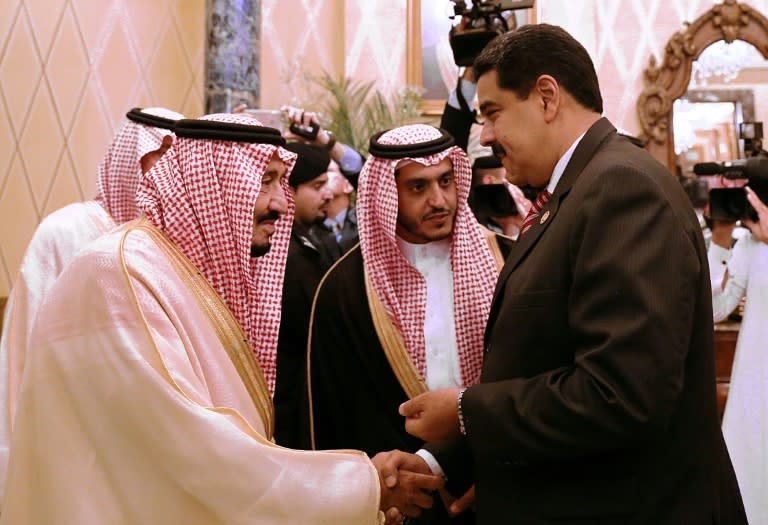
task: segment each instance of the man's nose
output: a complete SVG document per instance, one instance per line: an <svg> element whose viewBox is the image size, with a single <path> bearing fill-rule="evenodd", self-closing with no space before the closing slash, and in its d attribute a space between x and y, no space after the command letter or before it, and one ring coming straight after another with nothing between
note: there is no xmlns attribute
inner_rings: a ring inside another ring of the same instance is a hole
<svg viewBox="0 0 768 525"><path fill-rule="evenodd" d="M270 201L269 209L277 212L281 215L287 214L288 208L288 203L284 188L280 185L274 191Z"/></svg>
<svg viewBox="0 0 768 525"><path fill-rule="evenodd" d="M430 188L428 195L428 203L431 207L436 208L444 208L447 202L444 192L443 188L437 184L433 184Z"/></svg>
<svg viewBox="0 0 768 525"><path fill-rule="evenodd" d="M481 131L480 137L480 141L481 145L488 147L497 141L491 125L487 120L483 125Z"/></svg>
<svg viewBox="0 0 768 525"><path fill-rule="evenodd" d="M330 200L334 197L333 193L328 186L324 186L321 191L321 197L325 200Z"/></svg>

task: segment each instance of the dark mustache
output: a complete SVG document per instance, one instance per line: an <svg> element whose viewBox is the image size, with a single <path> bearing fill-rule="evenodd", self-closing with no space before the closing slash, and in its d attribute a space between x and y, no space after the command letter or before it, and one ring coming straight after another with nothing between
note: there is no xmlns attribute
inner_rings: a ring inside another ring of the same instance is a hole
<svg viewBox="0 0 768 525"><path fill-rule="evenodd" d="M504 149L501 145L497 143L492 143L491 147L493 154L499 157L503 156L506 154Z"/></svg>
<svg viewBox="0 0 768 525"><path fill-rule="evenodd" d="M450 214L450 210L448 209L433 209L433 210L424 216L423 215L423 220L428 220L436 216L446 214Z"/></svg>
<svg viewBox="0 0 768 525"><path fill-rule="evenodd" d="M275 221L276 221L280 218L280 214L276 211L274 210L270 210L257 218L257 223L270 220Z"/></svg>

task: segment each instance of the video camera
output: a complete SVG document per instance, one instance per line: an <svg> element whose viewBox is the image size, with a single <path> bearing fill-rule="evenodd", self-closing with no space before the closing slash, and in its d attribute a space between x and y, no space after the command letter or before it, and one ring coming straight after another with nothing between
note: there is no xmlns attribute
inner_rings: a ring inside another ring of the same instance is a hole
<svg viewBox="0 0 768 525"><path fill-rule="evenodd" d="M467 7L467 2L463 0L451 0L454 4L454 15L449 18L460 17L463 21L451 28L449 32L449 40L453 53L456 66L471 66L474 60L489 42L499 35L517 27L514 17L511 18L511 25L504 13L515 10L529 8L533 6L535 0L491 0L485 1L475 0L471 2L471 7Z"/></svg>
<svg viewBox="0 0 768 525"><path fill-rule="evenodd" d="M729 179L747 179L750 187L762 201L768 202L768 157L757 156L744 159L735 160L721 163L707 162L695 164L692 169L696 175L719 175ZM744 188L718 188L710 190L709 197L710 215L711 219L732 222L744 219L757 221L758 217L756 211L748 202Z"/></svg>

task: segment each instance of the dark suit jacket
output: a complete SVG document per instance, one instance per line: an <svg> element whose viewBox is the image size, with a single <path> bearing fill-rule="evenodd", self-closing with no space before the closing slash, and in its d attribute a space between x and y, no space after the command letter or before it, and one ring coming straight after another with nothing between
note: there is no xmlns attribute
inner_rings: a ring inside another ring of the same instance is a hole
<svg viewBox="0 0 768 525"><path fill-rule="evenodd" d="M741 500L720 429L716 402L712 310L706 252L699 226L687 197L674 177L645 151L618 136L609 121L600 119L583 137L538 222L512 249L499 279L486 332L486 350L481 383L466 390L462 404L468 438L446 447L431 447L450 477L473 470L477 493L478 523L681 524L746 524Z"/></svg>
<svg viewBox="0 0 768 525"><path fill-rule="evenodd" d="M317 286L334 259L338 255L330 252L330 247L337 247L332 234L320 231L311 230L294 221L287 257L282 299L282 312L278 338L277 357L277 375L274 398L275 414L275 441L282 446L299 449L310 449L309 420L307 397L306 366L306 353L311 306Z"/></svg>

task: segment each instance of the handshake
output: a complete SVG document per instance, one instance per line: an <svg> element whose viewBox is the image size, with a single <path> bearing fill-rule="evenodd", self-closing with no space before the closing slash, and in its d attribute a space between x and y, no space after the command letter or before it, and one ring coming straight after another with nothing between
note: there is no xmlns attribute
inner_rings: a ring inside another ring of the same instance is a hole
<svg viewBox="0 0 768 525"><path fill-rule="evenodd" d="M445 478L435 474L425 460L420 455L395 450L377 454L371 459L379 474L381 486L381 510L385 511L386 524L399 524L407 517L415 517L420 515L424 509L432 508L435 495L439 495L449 514L453 516L460 514L474 504L474 486L457 500L444 489ZM442 389L422 394L400 406L400 414L406 417L406 430L411 434L427 441L438 442L449 441L460 437L456 399L461 389Z"/></svg>
<svg viewBox="0 0 768 525"><path fill-rule="evenodd" d="M426 509L432 508L435 496L438 495L450 514L457 515L467 509L474 501L474 487L459 499L454 499L444 488L445 478L434 474L424 459L417 455L395 450L388 452L382 452L374 456L372 461L379 474L381 485L381 510L385 512L386 524L391 525L402 523L406 517L417 517Z"/></svg>

